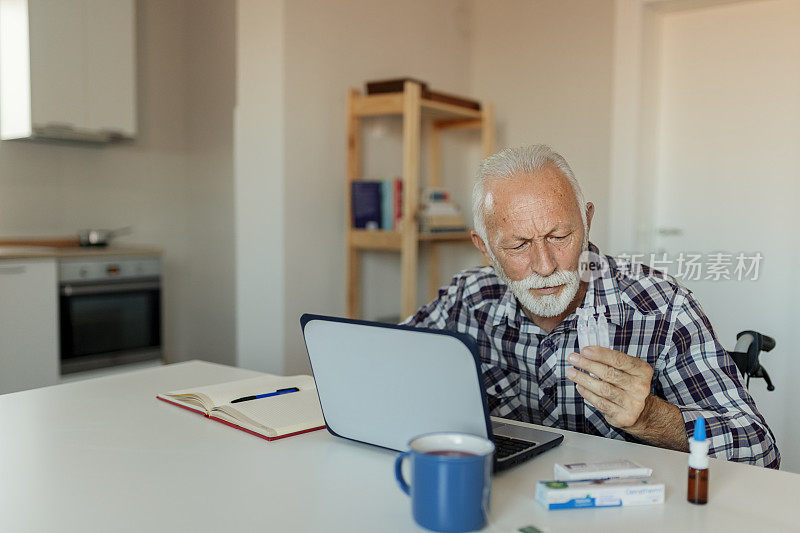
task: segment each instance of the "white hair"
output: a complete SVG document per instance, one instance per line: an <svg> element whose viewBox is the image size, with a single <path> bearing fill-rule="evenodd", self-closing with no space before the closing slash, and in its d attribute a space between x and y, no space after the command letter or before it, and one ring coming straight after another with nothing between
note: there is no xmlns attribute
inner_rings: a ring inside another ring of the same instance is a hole
<svg viewBox="0 0 800 533"><path fill-rule="evenodd" d="M554 165L568 180L572 186L579 209L584 228L584 239L588 239L588 230L586 204L581 188L565 158L546 145L539 144L514 148L508 148L486 158L480 164L473 189L472 204L475 230L489 247L485 222L486 212L493 206L494 202L491 194L486 195L485 184L491 179L512 179L516 177L531 175L549 165Z"/></svg>

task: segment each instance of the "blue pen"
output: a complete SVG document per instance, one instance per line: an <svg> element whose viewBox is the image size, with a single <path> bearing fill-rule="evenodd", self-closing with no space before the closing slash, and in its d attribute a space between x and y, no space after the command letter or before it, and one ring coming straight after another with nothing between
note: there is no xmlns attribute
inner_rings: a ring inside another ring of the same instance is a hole
<svg viewBox="0 0 800 533"><path fill-rule="evenodd" d="M274 392L258 395L248 396L236 399L231 401L230 403L235 403L252 400L274 396L295 392L299 391L299 387L292 387L288 388L280 389Z"/></svg>

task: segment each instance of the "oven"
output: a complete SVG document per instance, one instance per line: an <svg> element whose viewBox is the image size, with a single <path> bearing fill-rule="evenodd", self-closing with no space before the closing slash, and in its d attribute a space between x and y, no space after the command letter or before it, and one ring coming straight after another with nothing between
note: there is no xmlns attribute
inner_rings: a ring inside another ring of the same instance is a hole
<svg viewBox="0 0 800 533"><path fill-rule="evenodd" d="M157 257L109 257L62 259L59 265L60 336L61 372L63 374L162 358L161 341L162 336L161 301L161 259Z"/></svg>

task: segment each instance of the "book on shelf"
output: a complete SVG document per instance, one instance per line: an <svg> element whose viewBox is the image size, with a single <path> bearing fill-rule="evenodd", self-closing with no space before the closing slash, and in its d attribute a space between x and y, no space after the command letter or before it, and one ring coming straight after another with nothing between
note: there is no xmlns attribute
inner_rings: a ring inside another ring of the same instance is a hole
<svg viewBox="0 0 800 533"><path fill-rule="evenodd" d="M403 180L399 177L394 179L394 185L393 204L394 208L393 217L393 224L392 229L399 230L402 222L403 202Z"/></svg>
<svg viewBox="0 0 800 533"><path fill-rule="evenodd" d="M438 216L431 216L423 217L421 221L421 231L426 232L462 231L466 230L466 226L463 217L459 215L440 215Z"/></svg>
<svg viewBox="0 0 800 533"><path fill-rule="evenodd" d="M325 424L313 377L305 375L287 376L264 375L258 377L173 391L157 395L158 399L205 416L211 419L270 441L325 428Z"/></svg>
<svg viewBox="0 0 800 533"><path fill-rule="evenodd" d="M381 224L380 229L390 231L394 229L394 181L390 179L381 180Z"/></svg>
<svg viewBox="0 0 800 533"><path fill-rule="evenodd" d="M423 200L422 200L424 204L434 204L440 202L450 202L450 194L448 190L442 189L428 189L423 192Z"/></svg>
<svg viewBox="0 0 800 533"><path fill-rule="evenodd" d="M383 230L390 231L399 229L402 216L402 178L397 178L380 180L356 180L351 183L353 229Z"/></svg>
<svg viewBox="0 0 800 533"><path fill-rule="evenodd" d="M354 180L351 186L353 227L357 229L381 229L382 217L381 211L382 203L381 195L382 185L381 181L369 180Z"/></svg>
<svg viewBox="0 0 800 533"><path fill-rule="evenodd" d="M450 192L444 189L436 188L438 189L428 189L422 193L422 209L420 215L420 231L425 232L432 232L463 231L467 229L465 221L457 206L450 199Z"/></svg>

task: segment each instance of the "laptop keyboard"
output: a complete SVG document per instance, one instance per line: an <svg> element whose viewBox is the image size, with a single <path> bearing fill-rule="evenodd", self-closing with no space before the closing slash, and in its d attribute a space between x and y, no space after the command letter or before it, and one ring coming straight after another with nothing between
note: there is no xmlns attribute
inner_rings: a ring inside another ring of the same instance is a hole
<svg viewBox="0 0 800 533"><path fill-rule="evenodd" d="M495 435L494 434L493 439L496 449L495 458L498 460L502 460L516 454L523 452L536 446L536 442L521 440L503 436Z"/></svg>

